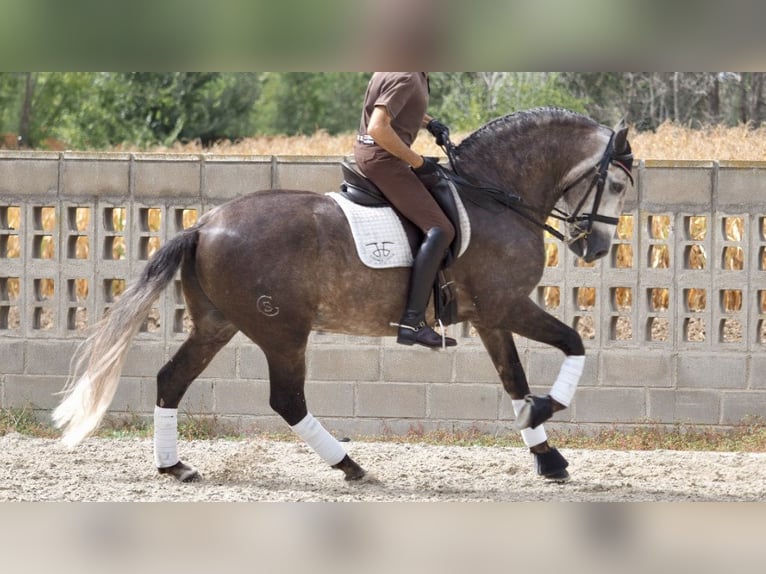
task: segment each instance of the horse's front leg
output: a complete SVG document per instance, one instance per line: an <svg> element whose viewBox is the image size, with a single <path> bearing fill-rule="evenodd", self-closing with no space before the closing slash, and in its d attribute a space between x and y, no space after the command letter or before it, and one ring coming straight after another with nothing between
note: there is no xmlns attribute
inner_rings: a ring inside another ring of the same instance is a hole
<svg viewBox="0 0 766 574"><path fill-rule="evenodd" d="M517 418L524 412L527 403L525 399L529 396L530 391L527 379L516 348L512 333L504 330L488 330L477 327L478 332L497 370L504 388L511 398L514 411ZM521 429L521 436L526 446L530 448L530 452L534 455L538 474L550 480L559 481L566 481L569 477L567 470L568 463L557 449L550 447L543 423L538 425Z"/></svg>
<svg viewBox="0 0 766 574"><path fill-rule="evenodd" d="M518 414L516 424L519 429L535 427L549 419L554 413L570 406L584 369L585 359L585 349L581 338L577 331L566 325L542 309L530 299L526 298L515 303L509 329L513 332L524 337L553 346L561 350L566 356L557 378L547 396L536 396L528 395Z"/></svg>

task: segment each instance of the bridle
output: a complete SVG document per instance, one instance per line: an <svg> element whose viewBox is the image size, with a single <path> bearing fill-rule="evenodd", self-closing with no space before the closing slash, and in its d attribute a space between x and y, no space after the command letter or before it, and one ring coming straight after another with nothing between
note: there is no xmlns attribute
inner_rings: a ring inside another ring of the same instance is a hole
<svg viewBox="0 0 766 574"><path fill-rule="evenodd" d="M612 131L608 145L598 164L579 177L564 188L562 196L581 183L595 170L589 188L580 200L573 213L568 214L555 207L551 216L572 226L577 233L566 239L567 243L575 242L588 236L592 231L594 223L599 222L617 226L619 218L601 215L597 212L601 203L610 165L614 165L623 170L633 186L634 181L631 173L633 158L629 143L626 150L617 154L614 148L615 132ZM580 215L582 208L595 189L596 193L590 213ZM558 238L563 240L563 236Z"/></svg>
<svg viewBox="0 0 766 574"><path fill-rule="evenodd" d="M576 242L591 234L594 223L598 222L614 225L619 224L619 218L601 215L597 212L601 203L610 165L618 167L625 172L632 185L634 184L632 173L633 157L629 143L626 142L626 150L616 153L614 146L616 133L612 131L608 144L598 163L564 188L562 196L580 184L593 174L589 188L571 214L555 207L550 217L565 222L577 232L567 237L557 229L539 220L526 211L530 209L518 195L497 188L473 184L459 174L456 163L456 147L446 136L442 146L449 160L453 173L446 176L458 185L487 193L493 199L546 231L558 239L568 244ZM596 193L590 213L580 214L585 203L595 189Z"/></svg>

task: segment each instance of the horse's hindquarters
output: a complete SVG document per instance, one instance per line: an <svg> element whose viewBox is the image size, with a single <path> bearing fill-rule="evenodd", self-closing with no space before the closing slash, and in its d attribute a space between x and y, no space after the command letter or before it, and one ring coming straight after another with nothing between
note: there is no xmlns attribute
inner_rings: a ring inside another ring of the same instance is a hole
<svg viewBox="0 0 766 574"><path fill-rule="evenodd" d="M375 270L365 267L358 258L347 223L336 203L325 196L302 192L265 192L246 196L217 209L201 229L196 255L196 266L200 284L207 296L225 317L256 342L269 345L285 336L296 341L313 330L372 336L390 335L395 333L388 323L398 320L404 306L409 269Z"/></svg>

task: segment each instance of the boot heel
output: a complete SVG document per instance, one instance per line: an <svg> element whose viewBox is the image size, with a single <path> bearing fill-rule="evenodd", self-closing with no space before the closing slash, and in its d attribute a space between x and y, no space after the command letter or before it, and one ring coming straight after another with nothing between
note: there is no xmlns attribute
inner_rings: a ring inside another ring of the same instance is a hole
<svg viewBox="0 0 766 574"><path fill-rule="evenodd" d="M410 327L399 324L398 327L397 343L404 345L411 346L417 343L417 331Z"/></svg>
<svg viewBox="0 0 766 574"><path fill-rule="evenodd" d="M409 334L405 335L399 335L397 338L397 343L408 346L412 346L416 344L416 340L413 335Z"/></svg>

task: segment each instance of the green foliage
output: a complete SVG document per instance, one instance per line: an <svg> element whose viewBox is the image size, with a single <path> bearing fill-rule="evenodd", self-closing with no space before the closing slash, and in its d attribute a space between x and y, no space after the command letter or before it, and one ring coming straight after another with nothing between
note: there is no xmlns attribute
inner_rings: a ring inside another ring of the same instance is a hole
<svg viewBox="0 0 766 574"><path fill-rule="evenodd" d="M250 112L260 90L258 73L67 73L33 73L30 127L26 143L30 147L44 147L46 139L60 140L70 147L81 149L95 149L108 148L122 144L145 146L160 144L170 145L177 140L200 139L205 143L224 138L234 139L252 135ZM9 132L20 132L19 124L25 89L23 78L4 73L0 80L0 98L2 129Z"/></svg>
<svg viewBox="0 0 766 574"><path fill-rule="evenodd" d="M460 73L445 73L431 74L432 96L432 107L431 114L439 117L455 130L469 131L493 119L519 110L542 106L552 106L561 107L581 112L585 112L585 101L570 94L559 80L558 75L550 73L474 72Z"/></svg>
<svg viewBox="0 0 766 574"><path fill-rule="evenodd" d="M22 80L22 74L18 73L0 72L0 133L4 133L9 132L16 133L19 121L18 115L20 108L20 88Z"/></svg>
<svg viewBox="0 0 766 574"><path fill-rule="evenodd" d="M255 98L258 87L257 78L250 75L232 76L219 73L127 73L120 78L129 95L122 112L127 125L139 127L140 143L161 143L168 146L177 140L201 139L204 143L227 137L232 139L246 135L249 127L245 119Z"/></svg>
<svg viewBox="0 0 766 574"><path fill-rule="evenodd" d="M371 73L355 72L251 72L247 73L135 72L17 72L0 74L0 133L22 134L26 148L112 149L119 146L144 147L196 140L206 144L222 139L236 139L263 134L312 134L321 129L331 134L354 132L358 126L363 95ZM640 129L651 129L669 120L695 127L715 123L760 125L766 114L766 72L560 72L432 72L430 112L456 131L470 131L498 116L537 106L559 106L588 114L601 123L612 125L623 117Z"/></svg>
<svg viewBox="0 0 766 574"><path fill-rule="evenodd" d="M365 89L370 77L370 73L328 72L297 72L293 73L265 73L263 91L253 111L253 122L258 132L266 134L313 134L320 129L332 134L355 131L358 127L361 115L361 107Z"/></svg>
<svg viewBox="0 0 766 574"><path fill-rule="evenodd" d="M95 79L95 89L89 104L76 119L75 124L80 133L87 134L87 139L77 142L75 133L68 139L86 146L99 148L125 143L142 146L159 144L170 145L177 140L181 141L199 139L204 143L226 138L235 139L250 135L249 112L259 90L259 80L256 74L193 73L125 73L121 74L99 74Z"/></svg>

